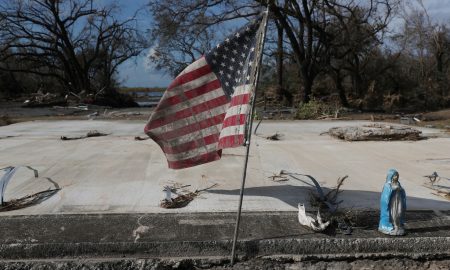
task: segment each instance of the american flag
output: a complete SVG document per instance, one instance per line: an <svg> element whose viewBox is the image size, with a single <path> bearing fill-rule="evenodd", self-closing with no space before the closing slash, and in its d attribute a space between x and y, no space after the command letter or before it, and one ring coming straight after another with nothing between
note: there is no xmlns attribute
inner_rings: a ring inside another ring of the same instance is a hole
<svg viewBox="0 0 450 270"><path fill-rule="evenodd" d="M246 128L251 107L250 103L254 89L255 72L256 68L255 57L260 35L264 29L262 22L263 18L261 17L249 23L227 38L181 72L169 86L155 110L152 114L144 130L162 149L167 159L169 168L176 169L186 168L221 159L221 149L243 145L245 140Z"/></svg>

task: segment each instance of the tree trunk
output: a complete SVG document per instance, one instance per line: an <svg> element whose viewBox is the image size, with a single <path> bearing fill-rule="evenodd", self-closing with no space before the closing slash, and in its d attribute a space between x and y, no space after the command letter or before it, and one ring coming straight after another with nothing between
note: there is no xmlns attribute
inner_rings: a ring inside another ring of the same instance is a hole
<svg viewBox="0 0 450 270"><path fill-rule="evenodd" d="M312 88L313 82L312 78L309 77L308 74L303 74L304 91L303 96L303 101L305 104L310 102L309 101L311 100Z"/></svg>
<svg viewBox="0 0 450 270"><path fill-rule="evenodd" d="M338 92L339 96L342 106L347 107L349 107L348 101L346 95L345 89L342 84L342 79L339 73L339 71L337 71L335 75L335 79L336 89Z"/></svg>
<svg viewBox="0 0 450 270"><path fill-rule="evenodd" d="M282 99L284 93L283 86L283 28L277 22L276 24L278 36L277 43L277 55L276 59L277 69L277 98Z"/></svg>
<svg viewBox="0 0 450 270"><path fill-rule="evenodd" d="M440 75L443 73L443 53L438 53L440 52L436 53L437 70L439 76Z"/></svg>

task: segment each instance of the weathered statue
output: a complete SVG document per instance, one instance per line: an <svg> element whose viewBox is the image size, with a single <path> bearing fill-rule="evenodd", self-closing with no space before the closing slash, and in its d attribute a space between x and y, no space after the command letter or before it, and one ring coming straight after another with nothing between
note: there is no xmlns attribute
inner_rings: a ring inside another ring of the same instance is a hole
<svg viewBox="0 0 450 270"><path fill-rule="evenodd" d="M380 219L379 226L378 230L384 234L393 235L405 235L404 224L404 219L406 208L406 194L399 181L399 176L398 172L394 169L390 169L387 175L386 182L383 187L380 202Z"/></svg>

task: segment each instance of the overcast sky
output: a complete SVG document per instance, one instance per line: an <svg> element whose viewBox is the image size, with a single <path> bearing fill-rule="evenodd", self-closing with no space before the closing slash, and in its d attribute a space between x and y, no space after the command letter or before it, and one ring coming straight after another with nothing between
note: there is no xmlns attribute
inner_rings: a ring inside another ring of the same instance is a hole
<svg viewBox="0 0 450 270"><path fill-rule="evenodd" d="M167 87L172 78L161 71L156 71L148 61L146 57L150 49L145 51L137 58L126 62L119 67L119 80L123 86L132 87ZM422 0L432 21L443 23L450 23L450 0ZM137 10L143 10L148 0L120 0L122 1L115 1L120 4L122 9L122 16L127 17L132 15ZM151 24L151 20L146 12L141 12L138 18L138 22L144 30L149 28ZM101 0L101 2L106 3L110 2L112 0ZM394 23L398 22L400 20L394 20ZM406 1L413 1L411 0L403 0Z"/></svg>

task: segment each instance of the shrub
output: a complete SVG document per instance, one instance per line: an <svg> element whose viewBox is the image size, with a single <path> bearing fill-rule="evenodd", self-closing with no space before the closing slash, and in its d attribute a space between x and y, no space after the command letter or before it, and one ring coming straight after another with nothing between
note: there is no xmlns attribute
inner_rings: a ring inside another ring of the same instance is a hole
<svg viewBox="0 0 450 270"><path fill-rule="evenodd" d="M340 108L334 108L328 104L322 101L312 98L308 103L300 105L300 106L297 112L296 117L298 119L317 119L317 118L329 115L335 114L339 109Z"/></svg>

